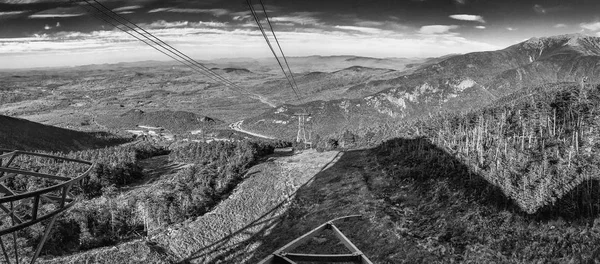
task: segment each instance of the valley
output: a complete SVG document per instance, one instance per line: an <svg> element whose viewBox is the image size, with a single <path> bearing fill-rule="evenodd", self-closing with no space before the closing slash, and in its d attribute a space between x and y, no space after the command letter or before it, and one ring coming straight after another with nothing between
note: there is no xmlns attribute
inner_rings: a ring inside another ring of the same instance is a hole
<svg viewBox="0 0 600 264"><path fill-rule="evenodd" d="M231 59L203 62L247 91L241 91L205 80L187 69L171 63L145 62L0 72L0 147L53 153L96 162L96 168L79 192L80 203L60 218L42 254L41 263L114 263L126 258L128 263L256 263L277 249L319 225L337 217L361 214L339 222L340 229L375 263L591 263L598 259L600 196L598 189L600 84L600 38L578 34L529 39L501 50L460 54L430 59L379 59L355 56L325 56L291 57L299 90L298 100L273 62L259 59ZM298 250L310 253L343 253L329 233L310 240ZM306 121L313 150L295 142L299 112L311 113ZM30 160L18 160L23 167L67 173L59 164ZM20 244L29 251L40 236L40 226L20 233ZM19 178L13 185L24 190L43 184Z"/></svg>

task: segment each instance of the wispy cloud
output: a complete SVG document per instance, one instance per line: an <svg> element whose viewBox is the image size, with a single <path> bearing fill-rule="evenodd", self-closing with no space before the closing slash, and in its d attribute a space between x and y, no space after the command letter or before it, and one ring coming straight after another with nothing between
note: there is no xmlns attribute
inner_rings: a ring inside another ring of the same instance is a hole
<svg viewBox="0 0 600 264"><path fill-rule="evenodd" d="M31 18L59 18L76 17L86 15L83 13L79 13L81 14L34 14L28 17Z"/></svg>
<svg viewBox="0 0 600 264"><path fill-rule="evenodd" d="M594 21L596 22L582 23L581 22L580 27L585 30L593 31L597 31L600 30L600 21Z"/></svg>
<svg viewBox="0 0 600 264"><path fill-rule="evenodd" d="M218 22L211 22L197 21L199 22L180 21L168 22L163 20L159 20L148 24L139 24L142 28L157 29L180 28L211 28L209 27L218 28L223 28L228 26L228 23Z"/></svg>
<svg viewBox="0 0 600 264"><path fill-rule="evenodd" d="M278 31L279 40L285 41L289 56L330 55L351 54L376 57L407 56L432 57L452 53L460 53L496 49L496 46L466 39L448 31L458 27L433 25L422 30L427 33L442 33L429 35L417 34L401 37L394 35L378 34L374 35L367 32L376 32L379 28L348 26L297 27L295 31ZM77 56L68 56L74 61L69 61L68 65L152 59L169 60L165 56L124 33L114 29L87 33L77 32L57 32L17 39L0 39L0 53L3 58L21 56L17 61L24 66L31 65L36 58L39 67L40 53L47 57L40 63L68 63L51 58L51 56L60 57L66 54L77 54ZM144 26L153 34L190 56L208 59L213 58L249 56L248 54L258 57L270 55L257 28L242 29L238 26L217 22L190 22L186 21L170 22L157 21L152 23L153 27Z"/></svg>
<svg viewBox="0 0 600 264"><path fill-rule="evenodd" d="M565 28L568 26L565 24L560 23L555 25L554 24L554 28Z"/></svg>
<svg viewBox="0 0 600 264"><path fill-rule="evenodd" d="M148 13L165 12L187 13L207 13L211 14L215 16L221 16L225 15L230 14L230 11L226 9L208 9L188 8L159 8L148 11Z"/></svg>
<svg viewBox="0 0 600 264"><path fill-rule="evenodd" d="M0 0L0 3L7 4L27 4L44 3L48 3L57 2L53 0Z"/></svg>
<svg viewBox="0 0 600 264"><path fill-rule="evenodd" d="M478 25L480 26L475 26L476 29L486 29L486 27L484 26Z"/></svg>
<svg viewBox="0 0 600 264"><path fill-rule="evenodd" d="M249 11L243 11L239 12L236 12L230 13L230 17L231 16L233 20L241 21L246 19L250 19L251 17L251 12Z"/></svg>
<svg viewBox="0 0 600 264"><path fill-rule="evenodd" d="M157 8L155 9L149 10L148 13L164 12L168 11L169 10L173 8Z"/></svg>
<svg viewBox="0 0 600 264"><path fill-rule="evenodd" d="M74 17L86 15L80 9L76 7L72 8L62 7L58 7L60 8L57 8L46 10L30 15L29 18L55 18Z"/></svg>
<svg viewBox="0 0 600 264"><path fill-rule="evenodd" d="M452 30L457 28L460 26L454 25L428 25L426 26L422 26L419 31L419 33L424 34L443 34L448 33Z"/></svg>
<svg viewBox="0 0 600 264"><path fill-rule="evenodd" d="M322 25L320 19L319 19L314 16L320 13L312 12L295 12L285 16L276 16L271 18L271 21L278 22L289 22L302 25Z"/></svg>
<svg viewBox="0 0 600 264"><path fill-rule="evenodd" d="M132 6L126 6L113 9L114 12L116 12L129 11L139 9L143 7L139 5L134 5Z"/></svg>
<svg viewBox="0 0 600 264"><path fill-rule="evenodd" d="M0 12L0 17L7 16L14 16L19 15L30 11L7 11L5 12Z"/></svg>
<svg viewBox="0 0 600 264"><path fill-rule="evenodd" d="M453 15L448 16L453 19L465 21L472 21L476 22L485 23L485 21L483 17L479 15L461 14L457 14Z"/></svg>
<svg viewBox="0 0 600 264"><path fill-rule="evenodd" d="M382 30L377 28L367 27L349 26L340 26L338 25L334 27L337 29L348 30L352 31L356 31L369 34L377 34L382 32Z"/></svg>
<svg viewBox="0 0 600 264"><path fill-rule="evenodd" d="M541 15L562 11L569 10L570 8L571 7L565 6L561 6L545 7L539 4L535 4L533 7L534 12Z"/></svg>
<svg viewBox="0 0 600 264"><path fill-rule="evenodd" d="M189 23L188 21L180 21L168 22L164 20L158 20L160 21L156 21L149 24L141 24L140 26L144 28L149 28L153 29L160 28L171 28L186 27L190 24Z"/></svg>
<svg viewBox="0 0 600 264"><path fill-rule="evenodd" d="M355 23L357 26L364 27L379 27L384 25L385 24L384 22L376 21L358 21Z"/></svg>

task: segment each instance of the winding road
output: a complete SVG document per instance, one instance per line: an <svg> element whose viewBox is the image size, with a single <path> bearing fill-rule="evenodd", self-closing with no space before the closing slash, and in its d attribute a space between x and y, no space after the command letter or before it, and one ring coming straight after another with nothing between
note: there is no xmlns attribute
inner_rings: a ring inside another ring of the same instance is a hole
<svg viewBox="0 0 600 264"><path fill-rule="evenodd" d="M243 122L243 120L239 121L238 121L229 125L230 129L240 132L244 133L257 137L267 139L275 139L275 138L255 133L245 130L242 129L241 126Z"/></svg>

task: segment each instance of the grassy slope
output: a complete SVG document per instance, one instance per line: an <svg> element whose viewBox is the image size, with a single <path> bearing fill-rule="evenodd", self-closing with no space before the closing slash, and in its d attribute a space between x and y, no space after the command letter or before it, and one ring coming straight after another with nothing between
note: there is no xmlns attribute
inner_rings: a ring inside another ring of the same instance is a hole
<svg viewBox="0 0 600 264"><path fill-rule="evenodd" d="M201 263L222 261L229 262L239 258L246 259L252 258L256 244L246 243L249 235L266 232L278 223L279 219L289 206L289 202L294 196L296 190L308 182L316 174L336 158L337 152L318 153L308 151L303 154L278 158L271 162L266 162L254 167L248 172L247 177L230 197L224 201L208 214L186 222L159 230L147 240L138 240L126 243L113 247L101 248L71 256L56 258L43 263L79 263L89 261L96 263L114 263L115 261L133 263L170 263L185 259L192 262Z"/></svg>
<svg viewBox="0 0 600 264"><path fill-rule="evenodd" d="M559 217L539 218L528 216L515 209L497 188L488 184L453 156L424 139L398 139L384 144L381 148L345 152L336 164L318 174L312 182L299 190L289 209L278 224L270 230L256 234L246 242L258 246L252 259L236 258L234 263L254 263L294 239L324 222L340 216L362 214L364 218L356 218L336 223L343 232L375 263L537 263L581 263L598 257L596 246L600 239L600 221L587 218L567 219ZM310 241L308 246L298 250L307 253L335 252L338 245L326 237L322 236ZM461 179L475 179L465 185Z"/></svg>

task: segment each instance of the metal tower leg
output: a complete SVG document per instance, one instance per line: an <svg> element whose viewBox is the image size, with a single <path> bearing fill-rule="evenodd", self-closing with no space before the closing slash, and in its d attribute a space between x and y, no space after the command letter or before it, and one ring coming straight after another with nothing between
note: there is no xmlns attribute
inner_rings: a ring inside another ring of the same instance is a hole
<svg viewBox="0 0 600 264"><path fill-rule="evenodd" d="M51 219L50 222L46 227L44 235L42 239L39 243L34 254L30 263L33 264L34 264L42 249L46 241L59 214L55 214Z"/></svg>

